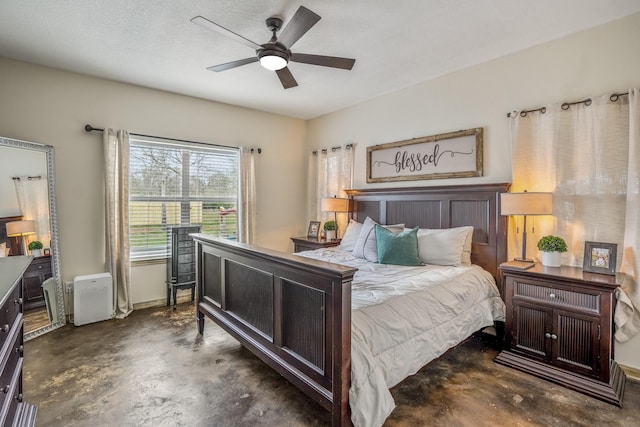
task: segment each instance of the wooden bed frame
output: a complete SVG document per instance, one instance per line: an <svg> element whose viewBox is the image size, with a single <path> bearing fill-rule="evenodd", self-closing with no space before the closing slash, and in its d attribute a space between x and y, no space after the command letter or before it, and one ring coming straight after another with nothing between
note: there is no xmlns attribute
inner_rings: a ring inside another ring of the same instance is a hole
<svg viewBox="0 0 640 427"><path fill-rule="evenodd" d="M351 282L356 269L197 234L193 237L196 245L198 320L198 332L203 333L205 316L209 317L275 370L330 412L333 426L351 426L348 395L351 371ZM509 190L510 184L501 184L413 188L348 190L352 218L362 222L368 216L382 224L404 223L406 227L447 228L468 225L474 226L472 260L497 277L499 264L506 260L506 217L500 216L500 194Z"/></svg>

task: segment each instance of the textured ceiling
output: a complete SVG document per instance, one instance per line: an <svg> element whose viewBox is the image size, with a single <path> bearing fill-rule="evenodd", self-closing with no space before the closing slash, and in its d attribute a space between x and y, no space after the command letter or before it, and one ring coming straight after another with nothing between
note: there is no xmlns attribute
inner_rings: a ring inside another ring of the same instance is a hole
<svg viewBox="0 0 640 427"><path fill-rule="evenodd" d="M0 56L90 75L304 119L312 118L467 67L638 12L640 0L541 0L523 2L508 0L408 0L399 1L367 0L305 2L286 0L260 1L238 0L108 0L1 0L0 5ZM253 56L255 51L244 45L191 23L191 17L201 15L259 44L271 38L264 21L269 16L281 16L287 22L302 3L323 18L292 47L293 52L356 58L356 63L351 71L294 63L288 65L300 86L285 91L275 74L254 63L220 73L210 72L206 67Z"/></svg>

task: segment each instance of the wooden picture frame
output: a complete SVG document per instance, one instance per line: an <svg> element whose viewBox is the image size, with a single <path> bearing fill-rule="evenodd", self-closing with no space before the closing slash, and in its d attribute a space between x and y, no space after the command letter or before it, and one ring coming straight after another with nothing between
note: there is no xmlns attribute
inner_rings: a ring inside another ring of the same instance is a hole
<svg viewBox="0 0 640 427"><path fill-rule="evenodd" d="M47 256L51 255L51 251L50 248L45 248L43 249L43 253L46 257Z"/></svg>
<svg viewBox="0 0 640 427"><path fill-rule="evenodd" d="M483 176L483 127L464 130L367 147L366 177L367 183L453 178L478 177Z"/></svg>
<svg viewBox="0 0 640 427"><path fill-rule="evenodd" d="M319 237L320 225L320 221L310 221L308 229L307 237L309 238L313 238L317 239Z"/></svg>
<svg viewBox="0 0 640 427"><path fill-rule="evenodd" d="M613 243L606 243L585 241L583 267L583 271L588 272L611 275L616 275L616 264L617 244Z"/></svg>

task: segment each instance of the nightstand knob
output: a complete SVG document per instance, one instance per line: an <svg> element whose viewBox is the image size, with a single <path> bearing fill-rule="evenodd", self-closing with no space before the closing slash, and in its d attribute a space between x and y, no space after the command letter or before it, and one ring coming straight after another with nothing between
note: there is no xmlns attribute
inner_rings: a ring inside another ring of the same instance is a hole
<svg viewBox="0 0 640 427"><path fill-rule="evenodd" d="M556 340L557 340L558 336L555 334L551 334L551 339Z"/></svg>
<svg viewBox="0 0 640 427"><path fill-rule="evenodd" d="M556 296L554 293L550 293L549 296L549 298L553 299L557 297Z"/></svg>
<svg viewBox="0 0 640 427"><path fill-rule="evenodd" d="M547 338L551 338L551 334L549 333L545 333L545 337Z"/></svg>

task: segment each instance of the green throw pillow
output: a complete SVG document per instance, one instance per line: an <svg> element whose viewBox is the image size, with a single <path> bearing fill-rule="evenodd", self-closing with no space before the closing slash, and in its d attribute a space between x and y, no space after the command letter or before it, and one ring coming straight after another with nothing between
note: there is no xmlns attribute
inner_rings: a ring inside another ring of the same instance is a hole
<svg viewBox="0 0 640 427"><path fill-rule="evenodd" d="M418 241L417 237L418 227L395 234L383 227L376 224L375 229L377 248L378 262L382 264L387 264L411 266L418 266L423 264L419 257L418 248Z"/></svg>

